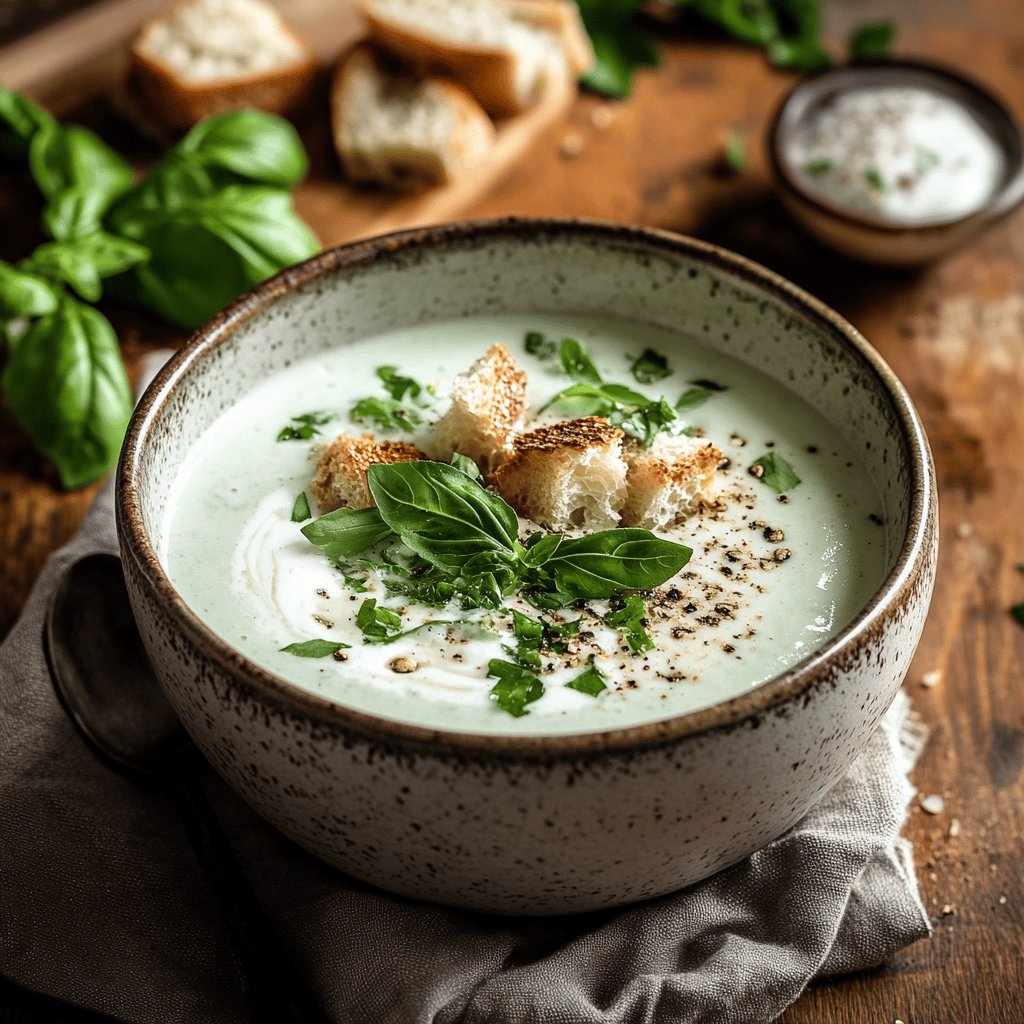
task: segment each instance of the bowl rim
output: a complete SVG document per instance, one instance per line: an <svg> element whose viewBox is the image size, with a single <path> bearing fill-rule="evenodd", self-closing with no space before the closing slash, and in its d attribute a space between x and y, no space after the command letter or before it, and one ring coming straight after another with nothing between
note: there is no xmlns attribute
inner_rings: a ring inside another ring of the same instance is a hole
<svg viewBox="0 0 1024 1024"><path fill-rule="evenodd" d="M945 232L990 222L1012 211L1024 198L1024 134L1019 123L1007 106L992 92L973 79L943 65L923 60L899 59L877 59L823 70L805 77L784 95L769 123L767 148L771 170L777 183L819 213L859 228L888 236ZM835 78L868 72L877 73L887 70L897 72L914 72L946 81L971 96L1003 122L1015 141L1016 153L1011 152L1000 139L995 140L1008 161L1003 181L979 208L957 217L931 220L913 224L903 224L857 211L809 189L794 172L782 152L783 122L791 106L808 94L808 102Z"/></svg>
<svg viewBox="0 0 1024 1024"><path fill-rule="evenodd" d="M116 475L115 508L122 555L131 557L175 627L220 667L234 684L292 716L298 712L323 724L388 744L490 758L556 759L649 748L713 730L758 724L758 716L806 694L830 678L831 666L860 649L911 597L927 558L937 506L934 470L925 431L907 393L890 367L851 324L818 299L762 265L712 244L663 230L588 219L505 217L411 229L333 247L266 280L222 310L192 335L158 372L142 396L131 418ZM400 721L349 707L307 690L259 666L214 633L187 604L166 575L144 525L136 476L147 438L168 399L193 366L230 339L236 329L299 287L381 261L403 251L509 239L571 238L588 243L620 244L688 259L761 292L765 298L822 331L863 365L887 399L909 456L909 501L907 529L891 571L851 622L819 648L782 673L741 694L707 707L644 724L574 733L522 735L440 729Z"/></svg>

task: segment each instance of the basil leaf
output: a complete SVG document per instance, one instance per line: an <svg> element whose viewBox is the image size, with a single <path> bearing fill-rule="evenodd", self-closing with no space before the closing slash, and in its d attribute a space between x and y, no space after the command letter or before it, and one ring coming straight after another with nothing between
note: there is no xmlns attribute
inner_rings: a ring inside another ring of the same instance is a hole
<svg viewBox="0 0 1024 1024"><path fill-rule="evenodd" d="M602 379L586 347L581 343L573 339L564 339L561 344L559 354L561 364L566 373L575 380L595 384L602 384Z"/></svg>
<svg viewBox="0 0 1024 1024"><path fill-rule="evenodd" d="M321 413L308 413L291 418L291 423L281 428L277 436L277 442L293 440L309 440L313 437L321 434L319 427L329 422L332 418L329 414Z"/></svg>
<svg viewBox="0 0 1024 1024"><path fill-rule="evenodd" d="M521 557L522 563L529 567L537 568L543 565L552 557L559 547L563 538L557 534L547 534L535 533L527 544L526 551Z"/></svg>
<svg viewBox="0 0 1024 1024"><path fill-rule="evenodd" d="M615 384L603 384L577 383L559 392L542 407L541 412L556 406L565 406L570 403L574 415L607 415L620 406L643 406L650 402L649 397L624 386ZM582 399L590 399L588 403L579 404Z"/></svg>
<svg viewBox="0 0 1024 1024"><path fill-rule="evenodd" d="M458 624L452 620L429 620L410 629L401 631L402 622L401 617L393 610L377 605L376 599L365 599L357 612L356 624L363 634L366 643L375 644L389 644L431 626L442 625L448 626Z"/></svg>
<svg viewBox="0 0 1024 1024"><path fill-rule="evenodd" d="M392 530L383 522L375 506L363 509L340 508L321 516L302 528L301 532L310 542L321 549L327 557L335 561L353 556L392 536Z"/></svg>
<svg viewBox="0 0 1024 1024"><path fill-rule="evenodd" d="M368 484L382 518L412 550L431 563L452 570L459 570L472 556L486 552L513 553L517 547L518 519L513 509L502 500L453 467L430 461L371 465L367 473Z"/></svg>
<svg viewBox="0 0 1024 1024"><path fill-rule="evenodd" d="M451 456L450 465L464 474L475 482L479 482L481 478L479 469L476 463L470 458L460 453L456 452Z"/></svg>
<svg viewBox="0 0 1024 1024"><path fill-rule="evenodd" d="M728 390L727 386L705 378L691 379L689 383L695 386L714 392L722 392Z"/></svg>
<svg viewBox="0 0 1024 1024"><path fill-rule="evenodd" d="M21 159L27 155L31 140L38 130L51 124L54 120L44 109L26 97L0 84L0 156L12 159Z"/></svg>
<svg viewBox="0 0 1024 1024"><path fill-rule="evenodd" d="M608 688L604 678L594 664L594 659L592 655L584 672L565 684L569 688L590 696L595 697Z"/></svg>
<svg viewBox="0 0 1024 1024"><path fill-rule="evenodd" d="M778 68L796 71L811 72L828 69L833 66L833 61L816 39L777 39L768 45L768 56L771 63Z"/></svg>
<svg viewBox="0 0 1024 1024"><path fill-rule="evenodd" d="M851 58L855 60L875 60L882 59L888 56L892 46L895 34L895 28L892 22L869 22L857 26L851 34L848 41L848 47Z"/></svg>
<svg viewBox="0 0 1024 1024"><path fill-rule="evenodd" d="M102 196L106 205L131 187L133 178L129 165L93 132L80 126L64 126L52 120L33 133L29 148L29 166L35 180L46 199L53 200L66 189L85 188Z"/></svg>
<svg viewBox="0 0 1024 1024"><path fill-rule="evenodd" d="M20 317L33 317L45 315L56 311L60 291L45 279L15 268L4 261L0 261L0 321Z"/></svg>
<svg viewBox="0 0 1024 1024"><path fill-rule="evenodd" d="M311 518L311 512L307 496L305 492L300 492L294 503L291 515L291 521L297 523L305 522Z"/></svg>
<svg viewBox="0 0 1024 1024"><path fill-rule="evenodd" d="M528 714L525 706L536 701L544 694L544 686L540 679L517 664L499 659L491 659L488 665L488 676L498 680L490 691L490 697L500 709L516 718Z"/></svg>
<svg viewBox="0 0 1024 1024"><path fill-rule="evenodd" d="M369 420L383 430L402 430L411 431L422 422L422 418L416 411L393 398L366 397L356 402L350 410L350 418L359 424Z"/></svg>
<svg viewBox="0 0 1024 1024"><path fill-rule="evenodd" d="M649 37L638 29L633 19L640 9L640 0L579 0L580 12L591 41L595 57L595 63L581 79L582 84L595 91L614 98L625 98L631 90L633 72L638 67L658 65L657 54Z"/></svg>
<svg viewBox="0 0 1024 1024"><path fill-rule="evenodd" d="M193 127L177 146L179 153L196 155L205 165L231 172L243 181L290 189L302 179L308 168L307 156L295 129L286 119L256 110L242 110L208 117Z"/></svg>
<svg viewBox="0 0 1024 1024"><path fill-rule="evenodd" d="M775 452L769 452L754 461L750 468L749 472L758 479L780 493L784 492L798 485L802 481L787 461Z"/></svg>
<svg viewBox="0 0 1024 1024"><path fill-rule="evenodd" d="M292 643L280 649L281 652L289 653L296 657L309 658L321 658L333 655L343 649L348 649L352 646L343 642L338 642L321 639L312 639L307 641Z"/></svg>
<svg viewBox="0 0 1024 1024"><path fill-rule="evenodd" d="M673 371L669 368L667 358L663 355L650 348L645 348L641 355L634 361L631 367L631 371L636 380L643 384L650 384L671 375Z"/></svg>
<svg viewBox="0 0 1024 1024"><path fill-rule="evenodd" d="M619 409L608 415L609 421L640 441L645 448L651 447L657 435L664 432L674 433L681 424L675 410L664 398L628 412Z"/></svg>
<svg viewBox="0 0 1024 1024"><path fill-rule="evenodd" d="M629 596L620 609L609 611L601 620L607 625L618 630L626 641L632 653L641 653L654 649L654 644L646 630L643 621L647 611L644 601L638 595Z"/></svg>
<svg viewBox="0 0 1024 1024"><path fill-rule="evenodd" d="M63 486L74 489L97 478L112 466L118 455L132 407L131 393L113 328L98 311L64 295L55 311L35 321L12 349L3 378L3 388L10 409L38 447L56 466Z"/></svg>
<svg viewBox="0 0 1024 1024"><path fill-rule="evenodd" d="M20 265L30 272L69 284L83 298L94 303L102 296L102 279L116 275L145 261L150 255L145 247L102 231L97 231L82 237L50 242L39 247Z"/></svg>
<svg viewBox="0 0 1024 1024"><path fill-rule="evenodd" d="M534 331L526 333L525 340L525 346L527 353L536 356L539 360L544 361L549 359L555 354L556 348L555 342L546 338L542 333Z"/></svg>
<svg viewBox="0 0 1024 1024"><path fill-rule="evenodd" d="M675 408L679 410L686 408L694 408L701 405L714 394L711 390L703 387L693 387L684 392L677 402Z"/></svg>
<svg viewBox="0 0 1024 1024"><path fill-rule="evenodd" d="M96 192L87 186L78 186L61 191L45 208L42 215L44 228L54 239L65 240L89 235L100 230L103 216L109 204L109 199L103 192Z"/></svg>
<svg viewBox="0 0 1024 1024"><path fill-rule="evenodd" d="M556 552L544 565L544 570L552 574L558 590L572 600L581 599L608 598L623 591L646 590L660 585L675 576L691 557L691 548L659 538L649 531L641 529L612 529L573 539L564 539Z"/></svg>
<svg viewBox="0 0 1024 1024"><path fill-rule="evenodd" d="M412 378L399 374L396 366L381 366L376 369L375 374L382 382L385 389L394 400L402 401L407 395L411 398L418 398L423 388Z"/></svg>

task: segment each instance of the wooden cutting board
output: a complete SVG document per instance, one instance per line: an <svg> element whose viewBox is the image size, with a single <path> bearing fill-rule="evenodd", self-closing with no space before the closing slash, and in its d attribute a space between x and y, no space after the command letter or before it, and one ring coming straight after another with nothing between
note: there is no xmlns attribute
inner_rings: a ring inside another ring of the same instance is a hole
<svg viewBox="0 0 1024 1024"><path fill-rule="evenodd" d="M566 83L552 84L533 109L498 123L496 140L486 161L452 184L409 195L346 184L331 150L326 93L328 73L340 54L360 38L364 32L353 0L276 0L284 17L312 46L324 68L324 84L317 97L318 108L305 113L300 128L311 157L311 173L296 191L296 206L326 247L377 234L454 219L471 207L524 156L538 137L564 119L575 97L575 88ZM36 98L58 116L72 121L83 106L115 88L125 75L128 43L141 24L168 6L169 0L104 0L0 50L0 83ZM139 155L140 167L153 158L151 153Z"/></svg>

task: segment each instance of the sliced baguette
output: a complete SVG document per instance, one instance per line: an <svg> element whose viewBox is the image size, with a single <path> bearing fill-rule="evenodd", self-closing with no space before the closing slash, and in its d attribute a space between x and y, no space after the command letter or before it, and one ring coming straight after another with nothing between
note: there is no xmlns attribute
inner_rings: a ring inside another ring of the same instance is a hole
<svg viewBox="0 0 1024 1024"><path fill-rule="evenodd" d="M710 501L714 492L717 468L722 458L722 452L710 442L696 437L660 435L649 449L643 449L639 444L631 443L625 449L625 459L628 466L626 499L622 509L623 525L659 530L676 522L697 510L702 502Z"/></svg>
<svg viewBox="0 0 1024 1024"><path fill-rule="evenodd" d="M525 17L504 0L360 0L360 8L368 24L371 38L399 58L422 70L440 68L463 83L489 112L501 116L519 113L537 101L549 74L567 78L573 73L560 26L555 27L533 12Z"/></svg>
<svg viewBox="0 0 1024 1024"><path fill-rule="evenodd" d="M367 470L372 465L422 460L427 457L413 445L401 441L377 440L369 433L357 438L342 434L321 449L316 469L316 475L309 488L322 514L342 507L365 508L376 504L367 484Z"/></svg>
<svg viewBox="0 0 1024 1024"><path fill-rule="evenodd" d="M132 44L129 85L145 112L159 121L162 127L174 132L184 131L208 115L236 109L256 108L284 115L295 111L309 96L317 69L312 50L284 22L271 5L255 0L184 0L162 16L146 23Z"/></svg>
<svg viewBox="0 0 1024 1024"><path fill-rule="evenodd" d="M626 495L626 465L622 456L622 431L600 417L587 417L543 427L515 438L511 457L497 469L493 480L496 490L521 515L554 530L581 529L592 531L616 527L619 521L619 512Z"/></svg>
<svg viewBox="0 0 1024 1024"><path fill-rule="evenodd" d="M558 31L571 71L577 78L587 72L594 64L595 56L590 40L583 23L579 8L575 0L505 0L516 19Z"/></svg>
<svg viewBox="0 0 1024 1024"><path fill-rule="evenodd" d="M494 139L494 126L479 104L459 84L436 77L417 78L390 65L365 45L354 48L340 64L331 91L332 127L335 145L347 175L352 181L371 182L398 189L410 189L446 183L477 164L485 157Z"/></svg>
<svg viewBox="0 0 1024 1024"><path fill-rule="evenodd" d="M474 460L487 477L511 454L516 431L527 406L526 388L527 377L504 346L497 344L492 347L466 371L455 378L450 394L451 406L435 426L434 438L428 450L435 459L448 461L456 451Z"/></svg>

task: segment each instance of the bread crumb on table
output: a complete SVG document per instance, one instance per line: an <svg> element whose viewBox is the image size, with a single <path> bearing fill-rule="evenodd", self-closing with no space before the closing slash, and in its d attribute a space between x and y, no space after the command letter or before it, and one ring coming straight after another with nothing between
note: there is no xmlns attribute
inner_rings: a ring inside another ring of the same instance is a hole
<svg viewBox="0 0 1024 1024"><path fill-rule="evenodd" d="M584 146L584 141L581 135L575 132L569 132L562 138L559 149L561 156L567 159L573 159L577 157L582 153Z"/></svg>
<svg viewBox="0 0 1024 1024"><path fill-rule="evenodd" d="M921 686L925 688L934 688L941 682L942 674L940 670L935 669L927 672L922 675L920 682Z"/></svg>
<svg viewBox="0 0 1024 1024"><path fill-rule="evenodd" d="M920 798L920 807L928 814L937 815L942 813L945 809L945 805L943 797L937 794L933 794Z"/></svg>

